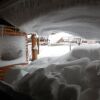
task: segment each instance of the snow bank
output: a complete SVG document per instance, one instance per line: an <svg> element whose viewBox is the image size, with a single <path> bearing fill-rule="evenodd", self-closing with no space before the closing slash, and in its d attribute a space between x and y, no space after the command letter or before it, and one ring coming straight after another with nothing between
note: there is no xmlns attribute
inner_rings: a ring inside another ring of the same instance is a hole
<svg viewBox="0 0 100 100"><path fill-rule="evenodd" d="M85 70L87 70L84 72L86 72L85 76L86 76L88 87L92 88L90 87L95 88L100 88L100 60L95 60L97 61L93 61L89 63Z"/></svg>
<svg viewBox="0 0 100 100"><path fill-rule="evenodd" d="M73 49L70 53L68 60L70 60L68 61L72 60L79 59L83 57L87 57L91 60L100 60L100 45L93 44L95 45L91 44L93 45L89 44L91 45L84 45L86 46L83 45ZM75 59L73 59L73 58L74 58Z"/></svg>
<svg viewBox="0 0 100 100"><path fill-rule="evenodd" d="M92 94L94 88L95 93L96 92L99 91L100 85L100 54L99 49L100 46L96 46L94 44L92 48L92 46L90 47L84 46L86 47L80 46L77 48L73 49L70 53L57 58L47 57L49 58L42 58L32 62L28 67L23 69L25 71L29 73L25 75L22 75L25 77L23 77L19 80L14 83L15 90L19 91L26 94L30 93L31 97L32 95L36 95L37 96L39 91L37 90L40 89L41 89L42 93L47 87L51 92L51 87L50 87L52 84L53 88L54 90L52 91L59 91L55 89L54 88L55 87L57 86L57 88L59 87L59 83L61 84L63 83L69 85L77 85L81 87L82 91L81 90L81 95L80 100L85 100L82 98L88 98L89 94ZM93 100L97 100L96 97ZM92 100L92 99L86 99L88 100ZM96 89L98 90L95 91L95 89ZM87 89L90 88L90 90ZM51 94L51 93L52 92L48 93ZM93 47L95 46L95 48ZM51 96L52 98L52 95Z"/></svg>
<svg viewBox="0 0 100 100"><path fill-rule="evenodd" d="M18 81L28 73L28 72L25 71L21 69L16 68L18 69L12 69L5 74L4 81L10 84L12 84L16 82L17 81Z"/></svg>
<svg viewBox="0 0 100 100"><path fill-rule="evenodd" d="M14 90L18 91L16 92L21 92L21 93L29 95L34 99L34 97L38 99L39 100L54 100L52 99L56 100L56 99L58 100L58 98L60 98L59 100L74 99L77 100L79 96L79 92L80 90L79 86L75 85L68 85L65 83L62 84L62 82L58 80L60 79L52 75L52 77L49 76L49 78L47 74L45 74L45 69L41 68L39 69L33 73L29 74L26 76L21 79L23 80L21 80L15 84L14 85ZM69 95L66 95L67 94Z"/></svg>
<svg viewBox="0 0 100 100"><path fill-rule="evenodd" d="M94 88L95 89L91 88L89 88L87 89L81 93L80 98L79 100L100 100L100 95L99 90Z"/></svg>
<svg viewBox="0 0 100 100"><path fill-rule="evenodd" d="M90 59L86 58L80 58L82 59L78 59L73 61L66 61L66 64L65 62L60 64L57 63L56 65L56 63L52 64L50 64L50 65L46 67L47 71L51 71L56 72L54 71L59 72L63 69L63 68L75 65L79 65L83 67L82 68L84 67L89 63Z"/></svg>
<svg viewBox="0 0 100 100"><path fill-rule="evenodd" d="M100 100L100 60L97 60L90 62L87 66L85 70L85 75L86 81L88 88L81 92L80 99L78 100Z"/></svg>
<svg viewBox="0 0 100 100"><path fill-rule="evenodd" d="M45 68L53 62L55 62L53 61L57 58L55 57L43 57L45 58L41 58L32 62L27 66L24 68L25 71L30 72L30 73L35 71L36 70L40 68Z"/></svg>
<svg viewBox="0 0 100 100"><path fill-rule="evenodd" d="M18 99L25 100L32 100L30 96L29 95L25 95L19 92L16 92L11 85L6 83L7 82L1 81L0 82L0 98L2 98L2 100L20 100Z"/></svg>

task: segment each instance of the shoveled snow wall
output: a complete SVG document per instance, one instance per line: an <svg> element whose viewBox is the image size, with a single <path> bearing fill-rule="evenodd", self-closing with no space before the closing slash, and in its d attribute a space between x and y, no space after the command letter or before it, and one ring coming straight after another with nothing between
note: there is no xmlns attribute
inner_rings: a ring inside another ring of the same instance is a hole
<svg viewBox="0 0 100 100"><path fill-rule="evenodd" d="M27 44L26 37L24 36L10 36L6 35L4 36L0 36L0 67L8 66L9 65L18 64L27 63Z"/></svg>

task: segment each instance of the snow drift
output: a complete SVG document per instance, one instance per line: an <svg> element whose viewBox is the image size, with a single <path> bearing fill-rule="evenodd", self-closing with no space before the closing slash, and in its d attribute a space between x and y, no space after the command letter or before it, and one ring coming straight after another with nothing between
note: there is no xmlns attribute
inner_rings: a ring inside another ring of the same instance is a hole
<svg viewBox="0 0 100 100"><path fill-rule="evenodd" d="M7 77L8 79L9 80L5 79L5 81L11 83L15 91L20 92L23 94L25 94L30 95L32 98L37 97L41 97L37 99L39 100L42 98L44 99L42 100L48 99L50 96L50 100L52 100L52 98L59 98L57 97L61 98L56 100L67 100L63 97L68 98L74 100L99 100L100 96L99 94L100 82L100 52L99 54L100 46L98 45L91 45L91 47L78 46L80 47L74 49L69 53L60 57L54 58L50 57L46 58L42 58L37 60L33 62L25 68L24 69L20 69L18 70L23 70L28 73L26 73L22 75L21 73L23 72L19 71L16 76L18 76L15 80L13 74L12 76L13 78L14 79L9 82L10 77ZM67 92L63 92L62 90L63 89L59 90L60 86L65 88L62 88ZM13 69L14 70L13 68L11 72L8 72L8 76L12 77L9 74L13 73ZM60 96L56 93L60 93L58 92L62 91L60 95L62 97L58 97ZM47 97L43 94L47 93ZM64 95L65 94L69 93L68 94L70 95ZM93 94L94 92L94 95L91 94Z"/></svg>

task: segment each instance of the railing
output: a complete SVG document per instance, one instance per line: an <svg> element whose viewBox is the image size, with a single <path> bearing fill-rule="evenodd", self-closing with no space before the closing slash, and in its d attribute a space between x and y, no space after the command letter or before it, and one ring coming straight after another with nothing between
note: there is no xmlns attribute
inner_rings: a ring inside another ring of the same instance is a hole
<svg viewBox="0 0 100 100"><path fill-rule="evenodd" d="M25 35L25 33L20 31L18 28L11 26L0 25L0 35Z"/></svg>

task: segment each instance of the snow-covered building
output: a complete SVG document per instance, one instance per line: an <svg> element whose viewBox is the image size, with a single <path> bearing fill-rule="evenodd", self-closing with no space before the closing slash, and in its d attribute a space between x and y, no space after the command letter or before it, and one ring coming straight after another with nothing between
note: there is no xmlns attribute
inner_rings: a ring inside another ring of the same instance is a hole
<svg viewBox="0 0 100 100"><path fill-rule="evenodd" d="M60 45L60 42L64 42L62 43L67 42L68 42L71 37L73 37L73 35L67 33L61 32L57 33L50 34L48 37L49 43L50 44L55 44L59 43Z"/></svg>

